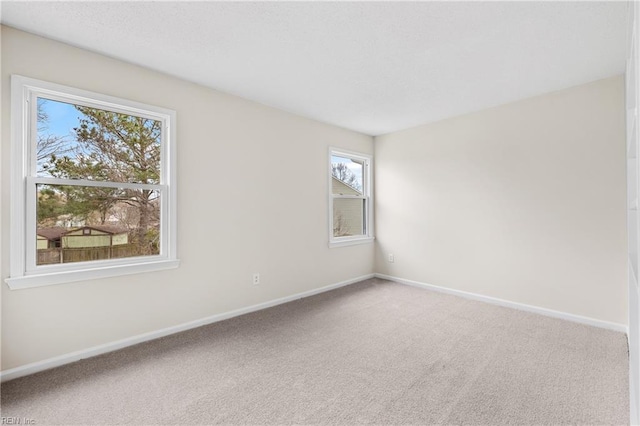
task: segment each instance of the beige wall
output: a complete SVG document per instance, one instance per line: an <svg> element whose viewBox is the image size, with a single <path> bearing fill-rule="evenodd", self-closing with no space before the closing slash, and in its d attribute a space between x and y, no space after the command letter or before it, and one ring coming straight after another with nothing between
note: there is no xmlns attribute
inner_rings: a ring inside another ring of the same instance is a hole
<svg viewBox="0 0 640 426"><path fill-rule="evenodd" d="M622 324L627 324L626 281L624 81L621 76L375 138L376 222L376 271L384 274ZM387 263L387 253L395 254L395 263Z"/></svg>
<svg viewBox="0 0 640 426"><path fill-rule="evenodd" d="M83 349L332 284L373 272L374 244L328 249L327 166L329 145L370 154L373 150L372 138L277 110L86 51L4 27L2 31L2 140L0 149L2 212L9 211L9 155L10 151L9 106L10 75L14 73L177 110L178 198L178 256L183 261L179 269L145 274L12 291L2 282L2 370ZM9 216L3 213L1 233L1 277L8 277L8 244ZM261 285L251 286L253 272L261 273ZM287 185L288 191L278 191L282 182L292 176L297 177Z"/></svg>

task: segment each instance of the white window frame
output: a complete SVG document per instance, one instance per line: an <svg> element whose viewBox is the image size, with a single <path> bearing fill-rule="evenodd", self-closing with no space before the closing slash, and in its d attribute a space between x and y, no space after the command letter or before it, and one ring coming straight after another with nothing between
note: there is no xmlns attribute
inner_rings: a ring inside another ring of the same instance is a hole
<svg viewBox="0 0 640 426"><path fill-rule="evenodd" d="M334 147L329 147L328 156L328 201L329 247L336 247L360 244L369 243L374 241L374 230L373 225L374 221L373 200L373 156L366 154ZM334 200L339 198L356 198L365 200L364 225L364 234L352 236L334 237L334 221L333 206ZM333 194L332 187L332 156L338 156L348 158L362 162L363 166L363 196Z"/></svg>
<svg viewBox="0 0 640 426"><path fill-rule="evenodd" d="M176 251L176 160L175 151L176 129L176 115L175 111L66 86L12 74L11 83L11 133L12 163L11 167L10 256L10 276L4 280L11 289L18 289L80 281L174 268L179 266ZM156 255L49 265L36 265L36 184L53 184L157 190L160 194L160 253ZM39 97L122 113L160 121L162 125L160 184L139 184L60 179L36 176L37 101Z"/></svg>

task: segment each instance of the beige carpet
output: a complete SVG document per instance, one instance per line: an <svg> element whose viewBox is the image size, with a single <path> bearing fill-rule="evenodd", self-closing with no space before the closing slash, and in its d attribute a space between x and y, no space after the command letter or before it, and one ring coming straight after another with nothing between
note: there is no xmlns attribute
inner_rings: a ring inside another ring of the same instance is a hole
<svg viewBox="0 0 640 426"><path fill-rule="evenodd" d="M334 291L168 337L2 384L2 415L34 419L37 424L356 424L629 424L627 344L623 334L585 326L375 279Z"/></svg>

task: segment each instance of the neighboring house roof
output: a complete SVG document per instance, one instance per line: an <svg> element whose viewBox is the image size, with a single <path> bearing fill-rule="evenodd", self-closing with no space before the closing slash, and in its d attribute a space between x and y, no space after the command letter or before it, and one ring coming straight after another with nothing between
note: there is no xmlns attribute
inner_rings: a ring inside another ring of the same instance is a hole
<svg viewBox="0 0 640 426"><path fill-rule="evenodd" d="M362 193L362 191L356 188L340 179L335 176L332 175L332 179L337 183L344 186L349 190L354 191L359 195L363 194Z"/></svg>
<svg viewBox="0 0 640 426"><path fill-rule="evenodd" d="M129 231L125 228L112 225L91 225L89 226L84 226L75 228L76 230L79 229L91 228L99 231L104 232L111 234L117 234L126 233Z"/></svg>
<svg viewBox="0 0 640 426"><path fill-rule="evenodd" d="M37 235L45 238L48 240L57 240L70 229L62 227L51 227L49 228L41 228L37 229Z"/></svg>
<svg viewBox="0 0 640 426"><path fill-rule="evenodd" d="M70 232L88 228L93 229L113 235L127 233L127 229L122 227L107 225L93 225L89 226L85 226L68 228L60 227L41 228L37 229L37 235L45 238L48 240L55 240L59 239L66 234Z"/></svg>

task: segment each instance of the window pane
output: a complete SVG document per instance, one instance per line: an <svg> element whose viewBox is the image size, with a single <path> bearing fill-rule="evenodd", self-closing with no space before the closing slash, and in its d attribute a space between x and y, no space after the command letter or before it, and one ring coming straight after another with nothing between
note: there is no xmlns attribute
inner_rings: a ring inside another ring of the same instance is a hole
<svg viewBox="0 0 640 426"><path fill-rule="evenodd" d="M334 155L331 157L332 177L332 194L353 195L363 195L363 164L356 162L349 158Z"/></svg>
<svg viewBox="0 0 640 426"><path fill-rule="evenodd" d="M364 220L365 210L364 208L365 200L359 198L353 199L337 198L333 200L333 233L334 237L338 237L360 235L364 235Z"/></svg>
<svg viewBox="0 0 640 426"><path fill-rule="evenodd" d="M37 176L119 182L129 182L155 184L159 183L160 165L160 152L162 125L160 121L57 101L39 97L37 112L37 131L36 152Z"/></svg>
<svg viewBox="0 0 640 426"><path fill-rule="evenodd" d="M87 261L159 254L160 244L160 195L158 191L78 186L37 184L37 249L36 265Z"/></svg>

